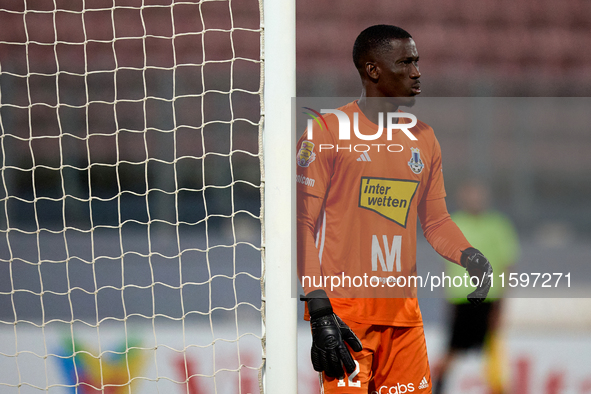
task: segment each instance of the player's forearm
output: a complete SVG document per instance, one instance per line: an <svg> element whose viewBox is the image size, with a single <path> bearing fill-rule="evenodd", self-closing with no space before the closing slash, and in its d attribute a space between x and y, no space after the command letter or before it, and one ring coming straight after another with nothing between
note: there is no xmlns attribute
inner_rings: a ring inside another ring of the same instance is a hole
<svg viewBox="0 0 591 394"><path fill-rule="evenodd" d="M313 284L313 280L302 281L302 277L306 276L312 279L322 276L318 251L316 247L315 236L316 225L322 208L323 201L321 198L303 193L298 196L297 211L297 220L298 276L304 289L305 295L319 288L309 286Z"/></svg>
<svg viewBox="0 0 591 394"><path fill-rule="evenodd" d="M425 237L437 253L446 259L460 265L461 251L471 247L470 243L466 239L462 232L452 220L447 210L444 198L440 199L425 201L419 206L419 217Z"/></svg>

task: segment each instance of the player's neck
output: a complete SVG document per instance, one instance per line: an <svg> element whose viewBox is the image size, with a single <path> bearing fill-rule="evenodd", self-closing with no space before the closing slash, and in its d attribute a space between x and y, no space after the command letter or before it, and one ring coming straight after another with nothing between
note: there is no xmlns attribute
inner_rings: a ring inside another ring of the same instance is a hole
<svg viewBox="0 0 591 394"><path fill-rule="evenodd" d="M375 124L379 124L380 113L396 112L399 106L394 103L390 102L384 98L378 97L367 97L364 91L358 101L358 105L360 109L367 119Z"/></svg>

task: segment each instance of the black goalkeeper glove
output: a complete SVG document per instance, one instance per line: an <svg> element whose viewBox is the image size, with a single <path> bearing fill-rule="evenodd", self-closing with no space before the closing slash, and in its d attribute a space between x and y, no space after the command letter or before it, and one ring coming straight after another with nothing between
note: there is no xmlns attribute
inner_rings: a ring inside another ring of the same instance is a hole
<svg viewBox="0 0 591 394"><path fill-rule="evenodd" d="M344 374L343 365L348 374L352 373L356 368L354 361L345 342L355 351L362 351L362 345L360 341L350 328L334 313L330 302L324 290L316 290L308 294L304 299L307 301L310 317L310 321L313 341L311 351L311 358L314 369L319 372L324 372L328 377L339 378L343 378Z"/></svg>
<svg viewBox="0 0 591 394"><path fill-rule="evenodd" d="M476 276L478 279L478 287L471 293L467 297L468 301L474 305L478 305L486 299L491 286L491 279L493 270L491 265L487 258L478 250L474 248L468 248L462 252L461 261L462 266L467 270L471 278Z"/></svg>

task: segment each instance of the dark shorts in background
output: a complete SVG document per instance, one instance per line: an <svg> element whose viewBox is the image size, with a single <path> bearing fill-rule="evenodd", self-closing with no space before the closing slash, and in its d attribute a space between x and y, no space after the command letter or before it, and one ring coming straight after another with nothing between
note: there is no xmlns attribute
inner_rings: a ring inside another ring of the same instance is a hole
<svg viewBox="0 0 591 394"><path fill-rule="evenodd" d="M489 323L491 312L496 306L497 302L486 302L476 306L468 303L464 304L452 304L453 311L452 314L453 318L450 345L451 350L465 350L473 348L481 348L483 344L489 329Z"/></svg>

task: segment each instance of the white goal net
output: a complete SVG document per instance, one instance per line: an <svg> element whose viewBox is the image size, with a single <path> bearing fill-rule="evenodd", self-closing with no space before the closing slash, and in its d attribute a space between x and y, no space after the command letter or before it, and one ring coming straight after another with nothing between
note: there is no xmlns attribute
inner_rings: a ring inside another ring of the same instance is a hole
<svg viewBox="0 0 591 394"><path fill-rule="evenodd" d="M123 0L38 1L0 0L0 301L0 393L262 393L264 328L261 323L264 312L261 284L263 279L261 229L262 108L261 5L258 0L223 1Z"/></svg>

